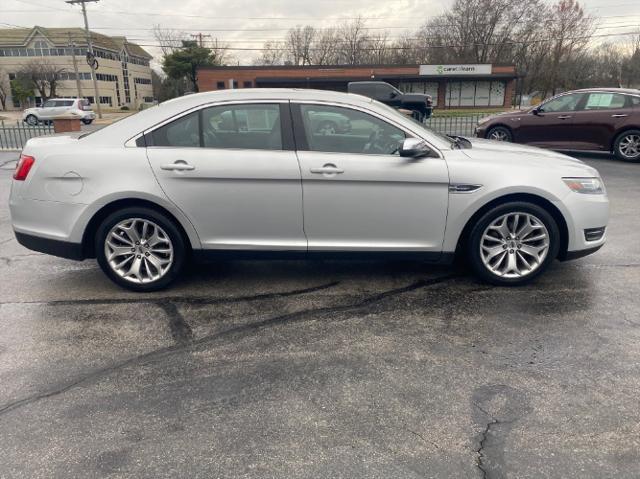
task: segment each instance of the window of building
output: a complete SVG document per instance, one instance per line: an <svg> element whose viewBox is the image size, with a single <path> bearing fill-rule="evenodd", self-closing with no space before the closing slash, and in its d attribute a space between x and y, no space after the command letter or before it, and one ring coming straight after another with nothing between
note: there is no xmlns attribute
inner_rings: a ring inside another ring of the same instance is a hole
<svg viewBox="0 0 640 479"><path fill-rule="evenodd" d="M276 104L248 104L210 107L203 110L202 114L203 146L210 148L243 149L283 150L280 120L280 107Z"/></svg>
<svg viewBox="0 0 640 479"><path fill-rule="evenodd" d="M404 132L398 128L366 113L346 108L320 105L301 105L301 111L309 150L313 151L364 154L388 155L396 153L405 137Z"/></svg>
<svg viewBox="0 0 640 479"><path fill-rule="evenodd" d="M143 78L138 77L134 78L134 82L137 84L151 84L151 79L147 78Z"/></svg>
<svg viewBox="0 0 640 479"><path fill-rule="evenodd" d="M199 112L195 112L184 116L153 131L150 136L152 146L181 147L198 147L201 145L199 131Z"/></svg>
<svg viewBox="0 0 640 479"><path fill-rule="evenodd" d="M253 86L253 85L252 81L244 81L243 85L245 89L246 88L252 88Z"/></svg>
<svg viewBox="0 0 640 479"><path fill-rule="evenodd" d="M217 89L225 89L225 85L224 81L218 81L217 84Z"/></svg>
<svg viewBox="0 0 640 479"><path fill-rule="evenodd" d="M153 97L146 96L142 98L145 103L152 103L154 102L154 98Z"/></svg>
<svg viewBox="0 0 640 479"><path fill-rule="evenodd" d="M104 81L113 82L117 81L117 76L115 75L109 74L105 74L97 73L96 76L98 81Z"/></svg>
<svg viewBox="0 0 640 479"><path fill-rule="evenodd" d="M89 96L85 97L86 99L89 103L90 104L95 104L94 97L92 96Z"/></svg>
<svg viewBox="0 0 640 479"><path fill-rule="evenodd" d="M112 104L112 100L111 96L100 96L100 104L106 104L110 106L114 106Z"/></svg>
<svg viewBox="0 0 640 479"><path fill-rule="evenodd" d="M446 83L445 106L452 107L496 106L504 106L506 85L503 81L449 81Z"/></svg>

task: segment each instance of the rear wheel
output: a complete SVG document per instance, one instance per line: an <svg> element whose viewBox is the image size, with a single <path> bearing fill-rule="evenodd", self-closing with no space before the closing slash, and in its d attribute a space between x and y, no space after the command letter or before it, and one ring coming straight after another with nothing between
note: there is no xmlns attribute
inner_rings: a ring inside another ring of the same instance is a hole
<svg viewBox="0 0 640 479"><path fill-rule="evenodd" d="M619 135L614 142L614 152L617 158L622 160L635 162L640 161L640 130L628 130Z"/></svg>
<svg viewBox="0 0 640 479"><path fill-rule="evenodd" d="M38 120L36 116L32 114L31 114L26 117L26 121L28 125L32 126L36 126L38 124Z"/></svg>
<svg viewBox="0 0 640 479"><path fill-rule="evenodd" d="M483 215L472 229L468 244L468 255L473 269L481 279L496 285L518 285L527 283L541 274L557 256L560 243L559 229L554 219L546 210L534 204L525 202L513 202L497 206Z"/></svg>
<svg viewBox="0 0 640 479"><path fill-rule="evenodd" d="M155 291L166 287L177 278L185 263L186 249L185 241L173 221L152 209L140 207L133 207L114 212L105 219L97 230L96 241L96 254L99 265L108 277L118 285L134 291Z"/></svg>
<svg viewBox="0 0 640 479"><path fill-rule="evenodd" d="M513 137L511 131L507 127L501 126L497 126L490 129L487 133L486 138L491 140L509 142L513 142Z"/></svg>
<svg viewBox="0 0 640 479"><path fill-rule="evenodd" d="M93 120L91 119L83 119L82 121L85 125L89 125L91 124Z"/></svg>

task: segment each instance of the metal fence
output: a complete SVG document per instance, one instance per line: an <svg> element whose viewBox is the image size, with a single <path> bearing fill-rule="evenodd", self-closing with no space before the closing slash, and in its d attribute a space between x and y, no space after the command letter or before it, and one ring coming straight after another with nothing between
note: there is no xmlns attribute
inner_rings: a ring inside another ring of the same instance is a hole
<svg viewBox="0 0 640 479"><path fill-rule="evenodd" d="M5 150L21 150L29 139L35 137L53 134L55 130L51 124L42 124L33 126L19 121L11 122L0 121L0 151Z"/></svg>
<svg viewBox="0 0 640 479"><path fill-rule="evenodd" d="M436 131L444 134L464 136L473 136L474 134L477 123L480 119L486 116L486 114L473 114L461 116L438 116L437 113L435 115L425 121L425 124Z"/></svg>

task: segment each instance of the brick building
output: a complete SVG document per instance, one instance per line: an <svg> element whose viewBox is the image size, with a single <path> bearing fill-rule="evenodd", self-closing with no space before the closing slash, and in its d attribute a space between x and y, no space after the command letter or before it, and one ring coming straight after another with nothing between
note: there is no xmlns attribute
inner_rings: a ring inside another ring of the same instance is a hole
<svg viewBox="0 0 640 479"><path fill-rule="evenodd" d="M467 64L461 65L343 66L229 66L201 68L198 72L198 84L200 91L206 91L233 88L279 87L309 88L346 91L349 81L379 80L387 82L406 92L417 92L429 94L433 97L435 106L446 109L453 108L511 107L517 76L514 65Z"/></svg>

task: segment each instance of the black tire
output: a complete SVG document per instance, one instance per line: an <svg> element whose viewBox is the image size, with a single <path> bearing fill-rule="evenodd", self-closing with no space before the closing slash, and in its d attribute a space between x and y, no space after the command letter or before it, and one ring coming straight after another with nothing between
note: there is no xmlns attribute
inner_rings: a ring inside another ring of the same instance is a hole
<svg viewBox="0 0 640 479"><path fill-rule="evenodd" d="M27 116L25 120L28 125L33 126L37 126L39 122L37 117L35 115L31 114Z"/></svg>
<svg viewBox="0 0 640 479"><path fill-rule="evenodd" d="M637 149L637 155L630 156L620 149L623 144L623 140L627 140L631 137L635 138L636 141L640 141L640 130L627 130L618 135L615 140L614 143L613 151L616 157L621 160L631 162L640 162L640 148Z"/></svg>
<svg viewBox="0 0 640 479"><path fill-rule="evenodd" d="M85 125L89 125L94 121L91 119L83 119L82 121Z"/></svg>
<svg viewBox="0 0 640 479"><path fill-rule="evenodd" d="M168 287L179 275L184 267L188 250L183 236L174 221L168 218L163 214L149 208L141 207L128 207L110 214L100 225L97 230L95 240L95 250L98 263L103 271L113 282L122 287L133 291L142 292L156 291ZM162 228L170 240L173 248L173 262L163 276L153 281L142 283L130 281L118 275L110 265L105 253L105 242L108 234L115 225L125 220L134 218L138 219L150 220Z"/></svg>
<svg viewBox="0 0 640 479"><path fill-rule="evenodd" d="M550 213L541 207L532 203L524 202L509 202L495 207L484 214L478 219L472 229L467 242L467 257L476 275L482 280L495 285L506 286L516 286L529 283L543 273L558 255L561 237L558 225ZM535 270L521 277L509 278L503 277L490 270L484 263L481 256L481 245L482 237L491 223L508 213L527 213L532 215L544 224L547 230L549 239L549 245L546 256Z"/></svg>
<svg viewBox="0 0 640 479"><path fill-rule="evenodd" d="M497 141L513 142L513 135L510 129L504 126L496 126L489 129L486 134L486 139L491 139Z"/></svg>

